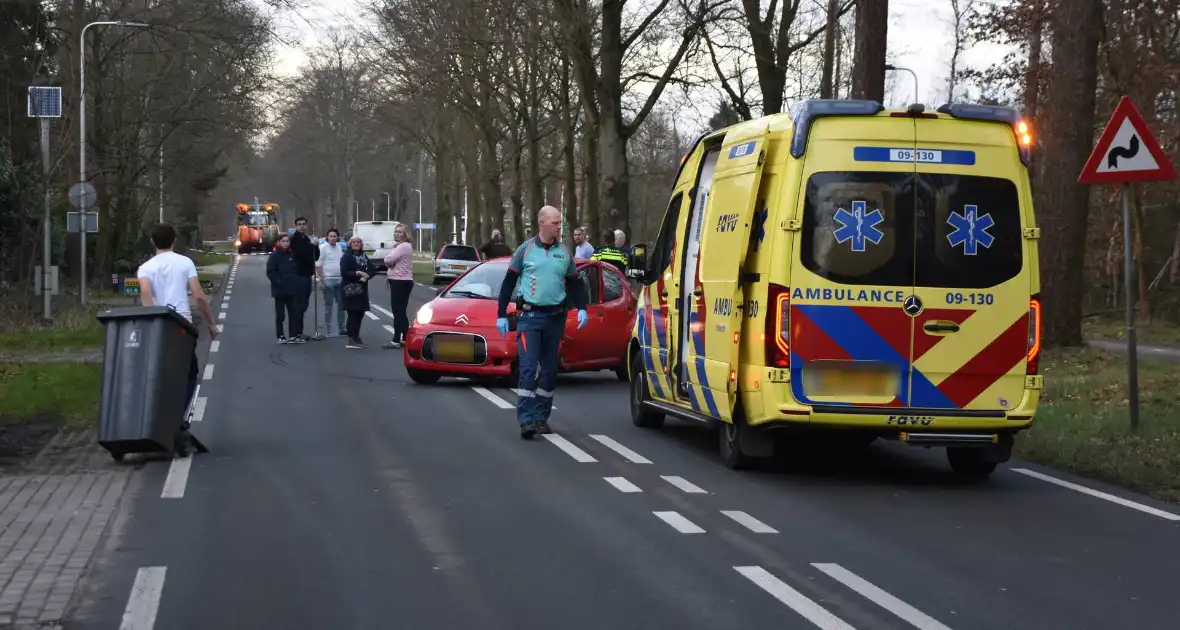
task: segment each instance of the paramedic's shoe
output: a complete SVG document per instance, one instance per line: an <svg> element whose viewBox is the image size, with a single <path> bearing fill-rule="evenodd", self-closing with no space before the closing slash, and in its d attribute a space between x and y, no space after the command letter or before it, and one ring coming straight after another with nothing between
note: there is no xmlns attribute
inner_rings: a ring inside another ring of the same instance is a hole
<svg viewBox="0 0 1180 630"><path fill-rule="evenodd" d="M520 438L530 441L537 432L537 428L535 423L531 421L527 421L520 424Z"/></svg>
<svg viewBox="0 0 1180 630"><path fill-rule="evenodd" d="M553 432L546 420L541 420L536 423L537 433L542 434L552 434Z"/></svg>

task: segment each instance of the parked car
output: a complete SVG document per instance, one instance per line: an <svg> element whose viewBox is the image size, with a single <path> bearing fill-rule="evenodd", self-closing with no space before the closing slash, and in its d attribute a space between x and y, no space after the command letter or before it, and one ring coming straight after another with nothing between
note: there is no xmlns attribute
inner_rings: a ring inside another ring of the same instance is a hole
<svg viewBox="0 0 1180 630"><path fill-rule="evenodd" d="M443 376L475 378L481 377L506 379L514 388L517 380L517 334L513 329L503 338L496 328L498 294L511 258L503 257L481 263L466 272L418 311L410 326L403 351L405 365L410 378L421 385L436 382ZM565 335L560 351L559 372L613 370L620 380L627 381L626 351L629 336L635 322L637 301L622 274L611 265L589 260L579 260L579 275L588 290L588 323L581 329L577 328L576 311L569 310ZM509 318L515 317L515 304L509 304Z"/></svg>
<svg viewBox="0 0 1180 630"><path fill-rule="evenodd" d="M468 245L448 244L439 251L434 261L433 284L440 284L454 280L481 262L481 258L476 247Z"/></svg>

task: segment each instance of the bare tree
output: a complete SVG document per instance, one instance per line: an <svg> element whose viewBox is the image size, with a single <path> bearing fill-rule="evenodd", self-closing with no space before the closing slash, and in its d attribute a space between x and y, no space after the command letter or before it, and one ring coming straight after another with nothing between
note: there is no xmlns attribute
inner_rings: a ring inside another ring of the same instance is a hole
<svg viewBox="0 0 1180 630"><path fill-rule="evenodd" d="M885 75L889 5L888 0L857 0L855 35L856 45L852 75L852 94L853 98L884 102Z"/></svg>
<svg viewBox="0 0 1180 630"><path fill-rule="evenodd" d="M947 94L946 98L947 102L954 102L956 98L956 88L961 77L959 63L960 57L967 44L967 27L975 12L975 0L948 0L951 10L952 48L948 64Z"/></svg>

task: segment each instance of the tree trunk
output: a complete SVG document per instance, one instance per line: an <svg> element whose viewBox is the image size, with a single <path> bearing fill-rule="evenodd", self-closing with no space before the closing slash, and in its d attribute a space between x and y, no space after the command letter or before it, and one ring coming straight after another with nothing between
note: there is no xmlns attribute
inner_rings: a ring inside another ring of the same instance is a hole
<svg viewBox="0 0 1180 630"><path fill-rule="evenodd" d="M887 42L888 11L889 5L888 0L858 0L855 27L857 44L854 55L854 66L852 76L852 98L884 102L884 88Z"/></svg>
<svg viewBox="0 0 1180 630"><path fill-rule="evenodd" d="M599 219L605 229L621 229L629 234L629 200L630 186L626 150L627 140L623 133L621 121L617 114L610 111L614 108L603 107L603 116L599 122L600 128L599 144L601 188L600 192ZM605 211L605 216L600 215Z"/></svg>
<svg viewBox="0 0 1180 630"><path fill-rule="evenodd" d="M512 136L517 145L513 147L512 157L513 173L513 180L511 190L509 195L513 206L513 241L508 241L518 244L523 242L523 216L526 211L523 196L523 158L519 144L520 132L514 129ZM533 209L529 207L528 212L535 214ZM536 209L539 210L539 204Z"/></svg>
<svg viewBox="0 0 1180 630"><path fill-rule="evenodd" d="M590 232L588 236L593 243L597 243L602 233L602 226L599 199L599 135L597 119L591 112L587 111L587 120L583 130L583 142L584 148L583 163L583 188L582 192L583 220Z"/></svg>
<svg viewBox="0 0 1180 630"><path fill-rule="evenodd" d="M562 135L562 149L563 161L561 190L562 196L563 212L567 223L571 228L570 240L572 244L572 230L580 226L577 215L578 201L577 191L574 116L571 78L568 59L563 58L560 97L560 114L559 123Z"/></svg>
<svg viewBox="0 0 1180 630"><path fill-rule="evenodd" d="M1031 123L1036 119L1038 106L1042 51L1042 36L1044 28L1044 0L1034 0L1030 8L1031 18L1028 44L1029 48L1024 87L1023 101L1024 117Z"/></svg>
<svg viewBox="0 0 1180 630"><path fill-rule="evenodd" d="M840 0L829 0L827 11L827 23L825 31L822 66L821 91L821 98L826 99L835 98L834 84L833 80L834 74L836 39L836 33L839 21L839 6Z"/></svg>
<svg viewBox="0 0 1180 630"><path fill-rule="evenodd" d="M1097 51L1102 28L1102 0L1073 0L1060 5L1054 13L1052 38L1053 58L1067 61L1055 65L1048 86L1042 117L1043 166L1040 185L1036 188L1036 203L1043 228L1040 249L1042 303L1045 311L1043 322L1043 343L1045 347L1082 345L1081 317L1084 263L1089 206L1089 188L1075 182L1090 153L1094 139L1094 123L1097 76Z"/></svg>

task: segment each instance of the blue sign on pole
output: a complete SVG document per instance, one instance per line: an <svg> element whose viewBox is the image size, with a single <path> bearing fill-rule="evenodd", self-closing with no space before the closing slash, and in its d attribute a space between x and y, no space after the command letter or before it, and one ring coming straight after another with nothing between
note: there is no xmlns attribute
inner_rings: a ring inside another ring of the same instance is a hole
<svg viewBox="0 0 1180 630"><path fill-rule="evenodd" d="M414 229L436 229L436 223L414 223Z"/></svg>

